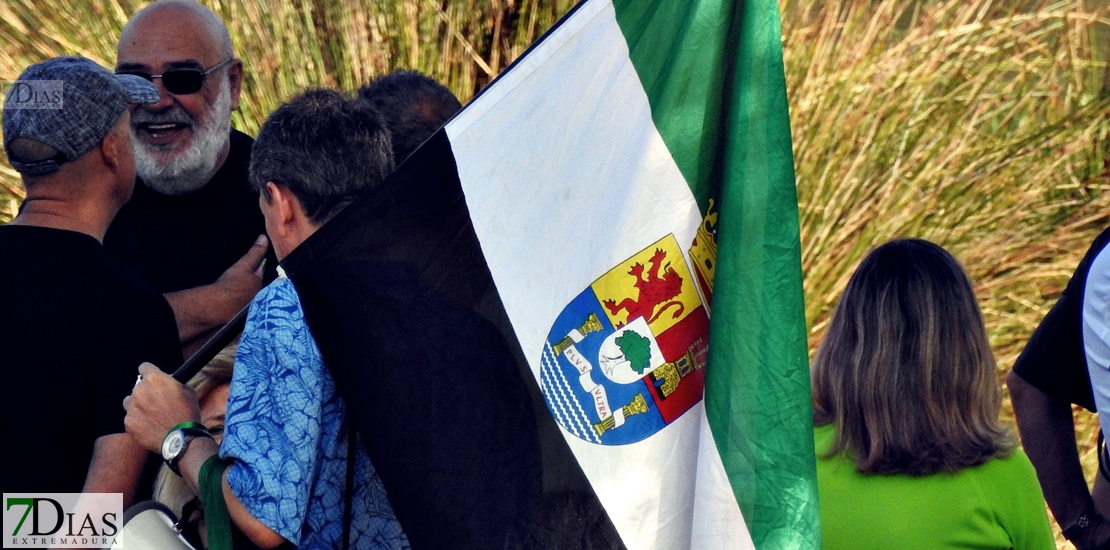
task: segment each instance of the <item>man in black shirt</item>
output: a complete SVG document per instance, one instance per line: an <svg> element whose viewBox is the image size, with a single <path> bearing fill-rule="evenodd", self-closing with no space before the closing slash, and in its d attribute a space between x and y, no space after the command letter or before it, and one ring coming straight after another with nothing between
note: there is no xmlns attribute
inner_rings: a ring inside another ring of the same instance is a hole
<svg viewBox="0 0 1110 550"><path fill-rule="evenodd" d="M115 75L84 58L63 56L28 68L8 93L3 110L4 149L12 166L21 174L27 194L18 216L7 226L0 227L0 288L6 288L5 313L0 319L0 347L4 354L6 411L0 429L5 452L0 453L0 485L3 492L123 492L125 505L132 500L146 453L124 431L120 403L134 385L134 367L145 360L161 365L177 365L181 360L173 314L165 300L148 284L117 268L107 256L101 243L112 217L129 198L134 187L134 163L129 126L129 105L157 101L157 90L139 78Z"/></svg>
<svg viewBox="0 0 1110 550"><path fill-rule="evenodd" d="M235 57L227 27L211 10L192 1L170 0L154 3L135 14L122 31L118 44L116 72L137 75L153 82L161 94L157 102L135 109L130 123L136 146L136 168L139 178L132 200L124 206L108 231L104 245L113 254L164 293L174 311L182 344L190 350L247 304L263 284L256 272L267 248L257 194L248 186L247 173L252 138L230 128L230 114L238 105L244 65Z"/></svg>
<svg viewBox="0 0 1110 550"><path fill-rule="evenodd" d="M1104 449L1100 449L1100 470L1095 479L1093 490L1088 488L1079 461L1072 408L1073 403L1095 412L1095 399L1089 374L1083 333L1084 317L1084 297L1092 265L1110 242L1110 228L1097 237L1078 266L1060 298L1038 326L1007 377L1007 383L1024 449L1035 468L1047 502L1064 534L1079 550L1110 548L1110 522L1104 514L1110 507L1110 480L1107 476Z"/></svg>

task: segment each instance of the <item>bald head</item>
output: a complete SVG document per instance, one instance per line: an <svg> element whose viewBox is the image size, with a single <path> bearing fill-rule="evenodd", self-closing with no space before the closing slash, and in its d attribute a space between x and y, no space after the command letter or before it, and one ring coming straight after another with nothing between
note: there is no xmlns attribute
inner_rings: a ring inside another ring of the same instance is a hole
<svg viewBox="0 0 1110 550"><path fill-rule="evenodd" d="M221 56L226 58L234 55L230 34L224 22L213 11L193 0L160 0L150 4L135 14L125 26L120 35L117 53L129 45L134 45L144 39L144 35L175 31L181 27L187 27L193 34L194 39L199 41L205 49L212 48Z"/></svg>
<svg viewBox="0 0 1110 550"><path fill-rule="evenodd" d="M160 94L159 101L136 110L131 119L136 146L137 171L144 184L159 193L177 195L197 190L207 184L226 159L230 145L230 114L238 106L243 76L242 62L235 58L227 26L213 11L192 0L161 0L147 6L134 15L121 32L117 53L116 71L139 75L154 82ZM183 72L198 76L181 86L179 77L168 88L162 75L169 73L179 75Z"/></svg>

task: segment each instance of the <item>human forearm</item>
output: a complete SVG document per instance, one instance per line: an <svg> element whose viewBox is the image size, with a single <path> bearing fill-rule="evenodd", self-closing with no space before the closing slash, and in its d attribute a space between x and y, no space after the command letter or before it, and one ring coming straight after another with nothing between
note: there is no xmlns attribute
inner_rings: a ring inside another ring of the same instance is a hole
<svg viewBox="0 0 1110 550"><path fill-rule="evenodd" d="M1083 476L1076 445L1072 413L1068 404L1056 401L1011 371L1007 380L1024 449L1034 466L1047 502L1058 522L1066 527L1077 518L1090 502L1090 493Z"/></svg>
<svg viewBox="0 0 1110 550"><path fill-rule="evenodd" d="M1093 508L1093 502L1080 465L1076 444L1072 412L1069 404L1055 400L1011 371L1007 380L1024 449L1034 466L1046 501L1061 528L1066 529L1078 523L1082 515L1087 514L1091 527L1086 531L1088 540L1073 540L1079 549L1100 548L1110 541L1110 526Z"/></svg>
<svg viewBox="0 0 1110 550"><path fill-rule="evenodd" d="M210 334L229 320L243 307L249 302L249 298L237 297L224 292L218 285L214 284L165 294L164 296L173 310L178 329L179 339L183 346L199 340Z"/></svg>
<svg viewBox="0 0 1110 550"><path fill-rule="evenodd" d="M93 453L86 479L82 491L86 493L122 493L124 508L132 504L137 490L138 483L148 452L124 432L100 437L95 441Z"/></svg>
<svg viewBox="0 0 1110 550"><path fill-rule="evenodd" d="M246 306L262 286L261 265L268 248L268 241L262 235L243 257L225 271L218 280L210 284L164 294L171 307L177 322L180 341L186 344L208 334L225 323Z"/></svg>

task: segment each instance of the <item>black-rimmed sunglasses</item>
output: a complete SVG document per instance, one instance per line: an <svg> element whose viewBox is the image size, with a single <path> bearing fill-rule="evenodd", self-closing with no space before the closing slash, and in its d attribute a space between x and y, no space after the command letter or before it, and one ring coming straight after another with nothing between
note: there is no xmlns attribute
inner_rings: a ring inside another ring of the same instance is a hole
<svg viewBox="0 0 1110 550"><path fill-rule="evenodd" d="M181 95L193 94L199 91L208 75L232 62L235 58L230 58L204 71L199 69L189 68L173 69L165 71L161 74L155 75L146 72L127 70L117 70L116 74L134 75L152 82L156 79L161 79L164 89L171 93Z"/></svg>

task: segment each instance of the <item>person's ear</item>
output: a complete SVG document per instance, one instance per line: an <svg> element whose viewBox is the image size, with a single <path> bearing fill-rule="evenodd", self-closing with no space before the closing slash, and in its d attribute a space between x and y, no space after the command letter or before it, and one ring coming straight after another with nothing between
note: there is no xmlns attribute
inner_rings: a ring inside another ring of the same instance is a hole
<svg viewBox="0 0 1110 550"><path fill-rule="evenodd" d="M231 109L234 110L238 108L240 101L242 82L244 75L243 62L239 59L234 59L228 69L229 86L231 103Z"/></svg>
<svg viewBox="0 0 1110 550"><path fill-rule="evenodd" d="M298 204L294 195L290 190L273 182L267 182L266 189L270 198L270 203L274 217L273 223L274 229L283 234L291 230L295 222L297 213L296 208Z"/></svg>
<svg viewBox="0 0 1110 550"><path fill-rule="evenodd" d="M104 163L112 173L119 173L122 168L123 160L121 157L124 152L124 147L130 147L130 142L124 143L117 131L112 131L101 141L100 148L101 156Z"/></svg>

